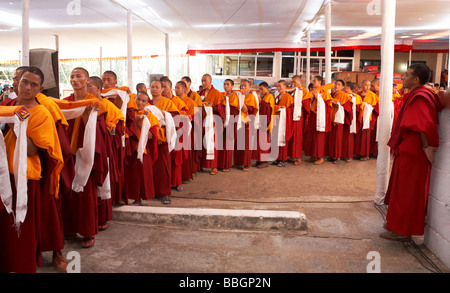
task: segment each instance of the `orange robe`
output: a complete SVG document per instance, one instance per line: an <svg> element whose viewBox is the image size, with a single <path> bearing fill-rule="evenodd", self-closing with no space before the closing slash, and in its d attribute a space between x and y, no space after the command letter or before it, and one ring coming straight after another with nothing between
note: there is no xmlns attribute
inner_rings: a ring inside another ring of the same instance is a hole
<svg viewBox="0 0 450 293"><path fill-rule="evenodd" d="M286 121L285 142L285 146L279 146L279 150L278 154L277 161L286 161L288 154L288 146L293 134L293 118L294 102L294 98L289 93L285 92L284 94L276 97L275 103L275 111L279 111L280 108L284 107L286 110Z"/></svg>
<svg viewBox="0 0 450 293"><path fill-rule="evenodd" d="M230 124L224 129L223 134L223 141L222 150L218 150L218 169L229 169L232 167L233 159L233 151L235 147L235 140L237 133L237 124L235 123L236 119L239 114L239 99L236 93L232 92L228 94L224 92L223 95L228 96L229 100L230 108Z"/></svg>
<svg viewBox="0 0 450 293"><path fill-rule="evenodd" d="M182 181L193 180L192 160L193 162L193 149L192 132L194 129L192 123L194 118L194 114L198 111L198 109L194 101L190 97L185 96L182 100L186 105L186 115L189 119L190 126L192 127L190 133L187 133L187 127L189 126L183 124L183 150L182 173Z"/></svg>
<svg viewBox="0 0 450 293"><path fill-rule="evenodd" d="M313 98L311 105L311 110L308 121L307 131L305 135L305 139L304 144L305 155L315 158L323 158L325 154L326 150L326 133L331 132L331 96L328 90L335 86L332 84L327 84L317 89L317 92L322 95L322 99L324 100L325 104L325 115L326 119L324 132L317 131L316 127L317 117L317 99Z"/></svg>
<svg viewBox="0 0 450 293"><path fill-rule="evenodd" d="M158 128L157 138L158 148L158 157L156 161L153 165L153 180L158 183L155 186L155 197L159 198L162 197L171 195L171 173L172 175L171 166L171 159L169 151L168 146L167 140L165 132L165 126ZM173 116L179 114L179 111L175 104L169 99L162 96L157 103L153 104L157 107L162 111L167 111ZM153 99L150 103L154 103Z"/></svg>
<svg viewBox="0 0 450 293"><path fill-rule="evenodd" d="M135 110L135 117L139 115L145 115L148 119L151 125L150 130L149 130L152 134L152 138L147 141L145 148L142 162L138 159L137 154L138 145L141 137L141 129L139 128L136 136L134 135L129 138L134 149L131 156L127 156L126 165L126 173L127 175L125 179L127 197L136 201L141 200L139 199L147 200L155 198L155 186L153 178L153 164L157 161L158 155L157 136L158 130L160 127L158 120L151 112Z"/></svg>
<svg viewBox="0 0 450 293"><path fill-rule="evenodd" d="M223 124L225 120L225 100L221 92L220 92L212 86L210 90L207 94L205 89L200 92L199 95L204 96L203 104L209 107L213 108L214 119L215 123L214 131L215 143L217 142L219 136L222 136L223 128ZM202 164L202 168L209 168L214 169L218 167L218 152L217 147L214 147L214 160L206 160L206 149L203 145ZM206 117L205 114L206 113L203 109L203 118ZM221 121L218 120L221 119Z"/></svg>
<svg viewBox="0 0 450 293"><path fill-rule="evenodd" d="M336 113L338 109L338 105L333 105L331 112L331 117L332 129L330 133L329 133L327 145L328 147L328 156L336 159L340 159L342 155L342 151L344 131L344 125L345 124L352 121L352 105L351 98L346 92L341 91L338 93L333 95L333 103L339 103L344 109L345 115L344 119L344 124L339 123L334 122Z"/></svg>
<svg viewBox="0 0 450 293"><path fill-rule="evenodd" d="M253 159L259 162L268 162L268 156L270 152L270 135L272 128L272 116L275 115L275 100L272 94L269 93L263 97L260 102L259 114L260 116L260 124L261 122L260 128L257 132L256 141L256 149L252 151L252 159ZM266 124L262 125L262 122L265 118ZM265 117L263 120L261 117Z"/></svg>
<svg viewBox="0 0 450 293"><path fill-rule="evenodd" d="M182 185L182 166L184 154L182 149L177 150L175 148L171 153L171 185L174 187ZM178 110L179 114L174 115L174 117L181 118L177 115L185 115L188 110L186 105L181 98L177 96L173 96L171 100L174 103ZM180 135L177 139L177 143L178 147L181 147L178 144L183 143L184 136ZM182 129L182 125L177 125L176 120L175 122L177 129L178 133L181 127Z"/></svg>
<svg viewBox="0 0 450 293"><path fill-rule="evenodd" d="M259 107L252 92L250 92L245 95L244 103L248 109L248 113L241 112L242 120L245 124L241 129L237 131L237 146L234 157L235 165L240 166L251 166L251 161L252 155L251 144L252 138L255 134L254 122L251 120L253 119L251 115L256 116L259 110Z"/></svg>
<svg viewBox="0 0 450 293"><path fill-rule="evenodd" d="M368 157L371 153L371 145L374 140L373 136L376 135L376 119L378 116L378 105L379 99L377 95L371 91L368 91L365 96L361 96L363 102L369 104L373 107L373 111L371 116L370 125L370 129L362 129L357 134L355 138L355 155L363 157ZM362 118L363 111L359 112Z"/></svg>
<svg viewBox="0 0 450 293"><path fill-rule="evenodd" d="M32 273L36 272L36 258L39 254L38 246L40 242L41 232L40 220L42 211L40 206L41 182L43 173L50 178L49 179L45 196L51 196L54 198L59 196L59 175L63 166L63 159L58 136L53 118L49 111L42 105L38 105L28 109L30 116L28 119L27 136L41 150L37 155L27 157L28 200L27 198L27 213L24 221L20 227L20 238L14 227L11 216L4 209L0 211L0 252L0 272L21 272ZM13 174L13 162L16 137L11 130L5 135L5 140L10 174ZM15 194L15 182L12 176L11 183L14 198Z"/></svg>

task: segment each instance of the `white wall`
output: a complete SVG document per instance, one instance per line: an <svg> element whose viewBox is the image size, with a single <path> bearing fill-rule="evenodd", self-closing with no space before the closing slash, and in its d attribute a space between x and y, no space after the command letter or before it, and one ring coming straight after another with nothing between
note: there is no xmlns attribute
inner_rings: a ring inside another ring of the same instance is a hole
<svg viewBox="0 0 450 293"><path fill-rule="evenodd" d="M450 109L444 109L440 114L439 128L440 144L432 170L430 188L430 194L428 202L428 208L425 232L425 245L448 267L450 267Z"/></svg>

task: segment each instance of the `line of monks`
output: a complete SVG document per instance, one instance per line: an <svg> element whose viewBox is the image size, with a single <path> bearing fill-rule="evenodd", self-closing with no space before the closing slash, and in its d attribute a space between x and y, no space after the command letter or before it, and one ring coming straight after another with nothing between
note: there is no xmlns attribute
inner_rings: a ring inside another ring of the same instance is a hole
<svg viewBox="0 0 450 293"><path fill-rule="evenodd" d="M356 84L340 80L324 86L321 76L314 76L311 92L302 86L300 76L293 76L291 88L282 80L278 82L274 94L265 82L259 85L259 91L252 91L250 82L244 81L239 91L233 91L234 83L231 79L224 80L224 93L214 88L210 74L203 75L201 92L192 91L190 78L185 76L174 85L166 76L150 84L150 98L145 84L139 83L134 94L126 87L118 87L116 73L107 70L101 77L90 76L88 71L79 67L72 70L70 77L73 92L70 96L58 99L42 94L44 75L40 69L33 67L20 67L15 71L13 87L17 97L0 103L0 122L3 126L0 139L0 148L6 155L0 158L0 272L35 272L45 251L53 252L53 264L58 271L66 271L68 263L62 254L66 238L80 239L82 248L93 247L97 233L108 228L108 222L112 217L112 206L125 204L142 205L142 200L157 198L164 204L170 204L172 190L182 191L184 182L191 181L197 172L208 169L213 176L220 170L227 173L233 165L245 171L250 170L252 160L256 161L255 167L265 168L270 161L282 168L290 160L296 165L302 164L303 152L316 165L321 165L327 155L335 164L343 157L349 162L355 157L364 160L377 153L375 134L378 111L378 80L362 82L362 92L356 92ZM393 103L396 114L402 100L394 85ZM253 135L257 138L256 146L251 144ZM268 156L275 150L275 157Z"/></svg>

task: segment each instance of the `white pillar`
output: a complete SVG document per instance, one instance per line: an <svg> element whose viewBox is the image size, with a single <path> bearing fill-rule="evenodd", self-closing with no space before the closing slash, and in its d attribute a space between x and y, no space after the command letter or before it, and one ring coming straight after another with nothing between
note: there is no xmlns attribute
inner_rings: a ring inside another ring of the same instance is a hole
<svg viewBox="0 0 450 293"><path fill-rule="evenodd" d="M360 49L356 49L355 51L354 49L354 57L352 67L352 71L360 71L360 65L361 51Z"/></svg>
<svg viewBox="0 0 450 293"><path fill-rule="evenodd" d="M409 53L409 58L408 67L411 66L412 60L412 50L410 50Z"/></svg>
<svg viewBox="0 0 450 293"><path fill-rule="evenodd" d="M190 76L190 54L187 54L187 76Z"/></svg>
<svg viewBox="0 0 450 293"><path fill-rule="evenodd" d="M310 65L311 49L311 45L310 32L308 29L307 34L307 54L306 71L306 79L307 85L306 83L305 87L309 87L308 86L311 81L311 75L310 71L311 71Z"/></svg>
<svg viewBox="0 0 450 293"><path fill-rule="evenodd" d="M99 75L100 77L103 73L103 60L102 47L100 47L100 51L99 66L99 71L100 71Z"/></svg>
<svg viewBox="0 0 450 293"><path fill-rule="evenodd" d="M128 82L128 86L130 90L134 88L133 83L133 68L132 63L133 63L132 42L132 11L128 9L127 12L127 56Z"/></svg>
<svg viewBox="0 0 450 293"><path fill-rule="evenodd" d="M437 53L436 63L435 74L434 83L439 83L440 85L440 79L442 71L443 57L443 53Z"/></svg>
<svg viewBox="0 0 450 293"><path fill-rule="evenodd" d="M293 75L296 75L298 71L297 70L297 52L294 52L294 68Z"/></svg>
<svg viewBox="0 0 450 293"><path fill-rule="evenodd" d="M22 0L22 59L21 66L30 66L29 53L30 48L29 43L29 16L30 4L30 0Z"/></svg>
<svg viewBox="0 0 450 293"><path fill-rule="evenodd" d="M325 84L327 84L331 83L331 2L328 2L325 7Z"/></svg>
<svg viewBox="0 0 450 293"><path fill-rule="evenodd" d="M169 37L167 33L165 35L165 44L166 60L166 76L169 76L169 65L170 67L169 58Z"/></svg>
<svg viewBox="0 0 450 293"><path fill-rule="evenodd" d="M55 37L55 50L58 51L59 51L59 36L58 35L54 35Z"/></svg>
<svg viewBox="0 0 450 293"><path fill-rule="evenodd" d="M390 148L387 146L390 136L392 124L391 110L393 106L392 101L392 88L393 78L394 56L395 26L395 20L396 0L382 0L382 26L381 49L381 63L380 86L379 116L377 123L377 138L378 146L377 169L377 188L375 198L375 204L383 204L389 181L390 153Z"/></svg>

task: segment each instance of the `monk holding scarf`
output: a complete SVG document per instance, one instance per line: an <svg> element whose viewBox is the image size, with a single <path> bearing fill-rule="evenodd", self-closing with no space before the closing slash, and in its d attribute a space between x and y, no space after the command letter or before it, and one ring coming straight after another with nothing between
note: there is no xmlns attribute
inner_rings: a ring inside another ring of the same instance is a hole
<svg viewBox="0 0 450 293"><path fill-rule="evenodd" d="M367 80L362 82L362 89L361 96L363 103L363 111L361 112L363 124L361 132L358 132L355 138L355 155L359 157L363 161L369 160L370 151L371 147L371 131L374 130L377 113L374 108L378 105L379 98L375 93L370 90L371 82Z"/></svg>
<svg viewBox="0 0 450 293"><path fill-rule="evenodd" d="M277 160L272 163L280 167L284 167L286 163L288 155L288 146L289 142L292 138L293 132L293 121L294 99L290 94L286 92L286 81L280 80L277 84L278 95L275 99L275 109L276 113L280 116L278 129L279 129L278 137L278 141L279 151Z"/></svg>
<svg viewBox="0 0 450 293"><path fill-rule="evenodd" d="M135 201L130 205L138 206L142 206L142 200L147 200L155 198L155 185L153 179L153 163L157 161L158 154L157 137L160 125L157 119L151 112L144 110L149 101L149 95L145 92L138 92L135 98L136 103L138 108L135 112L135 120L137 124L138 136L129 136L130 142L134 149L131 156L127 156L126 172L128 176L125 181L126 185L127 197Z"/></svg>
<svg viewBox="0 0 450 293"><path fill-rule="evenodd" d="M205 142L203 146L202 167L205 168L211 169L210 175L216 175L218 171L218 146L217 144L219 136L222 135L225 118L225 100L222 94L212 86L212 77L208 74L204 74L202 77L202 83L203 89L199 94L202 98L204 107L203 114L203 122ZM206 125L205 121L210 121L212 125Z"/></svg>
<svg viewBox="0 0 450 293"><path fill-rule="evenodd" d="M16 218L21 221L20 226L11 221L11 217L5 209L0 209L0 232L2 236L0 240L0 272L24 272L31 273L36 272L36 256L40 256L39 246L42 228L40 222L42 211L40 205L42 196L50 197L44 202L55 203L50 199L59 198L59 178L63 163L63 158L54 120L52 116L45 106L39 104L35 97L43 88L44 74L37 67L23 68L18 86L18 96L15 104L25 106L28 110L29 119L26 131L27 143L26 175L28 180L27 187L27 195L26 214L23 220L23 213L16 208ZM14 160L17 136L11 128L5 136L5 141L8 165L10 174L15 174ZM10 180L15 204L19 206L16 190L23 189L15 184L15 180ZM44 174L50 179L48 181L41 179ZM63 268L68 264L64 262L59 265ZM52 215L59 217L57 213L53 212Z"/></svg>
<svg viewBox="0 0 450 293"><path fill-rule="evenodd" d="M403 78L404 86L411 91L405 96L404 103L400 110L388 145L393 149L394 159L387 192L385 198L385 202L388 206L386 221L387 232L381 233L380 237L391 240L409 240L412 235L423 235L426 215L430 183L431 166L434 161L434 153L439 145L438 122L438 113L442 110L443 106L438 96L431 90L424 86L431 77L431 70L425 64L412 64Z"/></svg>

